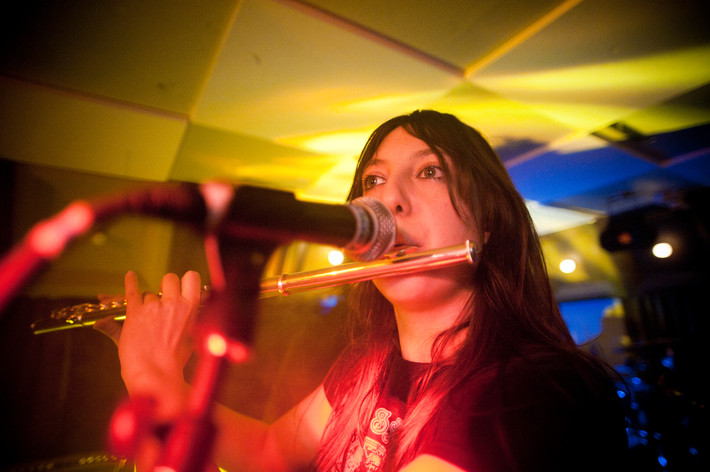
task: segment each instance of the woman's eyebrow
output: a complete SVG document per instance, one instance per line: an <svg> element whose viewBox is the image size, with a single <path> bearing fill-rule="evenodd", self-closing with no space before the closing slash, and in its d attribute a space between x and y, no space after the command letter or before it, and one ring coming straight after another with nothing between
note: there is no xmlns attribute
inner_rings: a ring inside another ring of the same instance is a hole
<svg viewBox="0 0 710 472"><path fill-rule="evenodd" d="M436 153L434 151L427 147L410 154L407 158L411 161L415 161L431 157L432 155L436 156ZM363 169L363 172L367 171L369 168L377 166L386 164L386 160L376 157L372 157Z"/></svg>
<svg viewBox="0 0 710 472"><path fill-rule="evenodd" d="M376 166L382 163L383 161L382 159L376 158L373 157L365 166L364 169L367 169L371 167Z"/></svg>
<svg viewBox="0 0 710 472"><path fill-rule="evenodd" d="M417 158L428 157L432 155L436 155L433 150L427 147L427 148L418 151L414 153L411 157L413 158Z"/></svg>
<svg viewBox="0 0 710 472"><path fill-rule="evenodd" d="M422 149L421 149L410 154L406 157L410 160L417 160L423 158L429 157L437 154L431 149L427 147ZM367 165L375 165L380 164L384 162L384 160L376 157L373 157Z"/></svg>

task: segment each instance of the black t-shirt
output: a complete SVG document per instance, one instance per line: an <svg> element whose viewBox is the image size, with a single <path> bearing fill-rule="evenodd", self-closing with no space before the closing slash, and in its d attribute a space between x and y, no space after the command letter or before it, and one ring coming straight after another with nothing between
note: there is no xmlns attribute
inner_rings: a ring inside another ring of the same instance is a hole
<svg viewBox="0 0 710 472"><path fill-rule="evenodd" d="M444 397L432 420L422 430L420 453L434 455L468 471L583 471L602 470L606 472L622 469L627 444L623 411L612 383L600 376L583 377L573 365L580 361L568 355L556 354L534 362L519 359L504 366L490 367L470 377ZM395 356L390 365L386 386L373 412L364 443L353 442L343 463L343 472L378 471L386 454L392 433L401 428L407 413L407 401L411 388L429 368L428 364L414 363ZM352 351L339 358L325 381L326 396L332 405L336 404L337 384L347 380L348 372L357 360Z"/></svg>

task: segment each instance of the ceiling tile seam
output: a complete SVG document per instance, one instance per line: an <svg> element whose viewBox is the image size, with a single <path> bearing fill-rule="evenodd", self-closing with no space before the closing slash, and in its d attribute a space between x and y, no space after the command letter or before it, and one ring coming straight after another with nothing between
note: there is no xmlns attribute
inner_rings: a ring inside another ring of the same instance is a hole
<svg viewBox="0 0 710 472"><path fill-rule="evenodd" d="M637 148L631 144L610 139L600 132L593 132L590 134L606 142L611 146L638 159L658 167L660 167L662 163L668 160L668 156L661 153L650 150L651 149L644 151Z"/></svg>
<svg viewBox="0 0 710 472"><path fill-rule="evenodd" d="M485 55L480 59L467 66L464 70L464 77L467 81L476 73L497 60L524 42L558 19L583 1L581 0L566 0L536 20L528 26Z"/></svg>
<svg viewBox="0 0 710 472"><path fill-rule="evenodd" d="M464 69L443 59L421 50L366 26L343 17L301 0L274 0L319 20L329 23L341 29L355 34L386 47L394 51L402 53L419 61L430 65L459 78L464 78Z"/></svg>
<svg viewBox="0 0 710 472"><path fill-rule="evenodd" d="M235 22L243 4L243 0L236 0L232 13L229 20L225 26L222 36L220 39L219 43L215 49L209 64L206 68L200 84L195 95L195 98L188 112L190 118L194 117L196 111L199 106L206 91L212 75L219 60L219 58L227 42Z"/></svg>
<svg viewBox="0 0 710 472"><path fill-rule="evenodd" d="M599 133L599 130L604 129L605 125L595 129L577 129L561 137L548 142L544 145L509 159L505 160L505 166L509 169L525 163L548 152L552 152L559 149L570 142L587 137L593 137L609 145L614 145L616 144ZM616 146L616 147L633 156L651 164L660 167L660 163L638 153ZM564 126L568 126L567 124L554 120ZM482 88L486 87L476 84ZM516 102L523 104L526 102ZM609 123L609 126L614 123Z"/></svg>
<svg viewBox="0 0 710 472"><path fill-rule="evenodd" d="M605 217L607 214L606 212L591 208L586 208L564 203L559 201L560 200L549 201L545 203L540 202L531 200L525 200L528 204L532 202L545 208L557 209L561 210L565 210L578 213L598 219Z"/></svg>
<svg viewBox="0 0 710 472"><path fill-rule="evenodd" d="M527 162L546 153L555 151L564 145L574 141L580 139L590 136L589 132L585 130L577 130L553 140L542 146L536 148L512 158L506 160L504 164L507 169L510 169Z"/></svg>
<svg viewBox="0 0 710 472"><path fill-rule="evenodd" d="M687 153L675 156L667 160L660 165L661 168L668 168L690 161L707 154L710 154L710 147L703 148L688 152Z"/></svg>
<svg viewBox="0 0 710 472"><path fill-rule="evenodd" d="M189 133L193 127L203 127L207 126L194 121L190 118L188 118L181 136L180 141L175 151L172 163L167 172L167 180L172 181L174 180L173 176L175 172L175 168L184 151ZM288 145L274 141L266 140L269 142L285 147L296 150L309 152L315 156L324 157L328 157L328 153L316 152ZM209 129L230 134L234 134L234 131L227 128L216 126L208 126ZM264 138L258 135L244 134L240 133L237 135L252 139L263 140ZM216 176L213 178L220 178L220 176Z"/></svg>
<svg viewBox="0 0 710 472"><path fill-rule="evenodd" d="M70 88L47 83L9 75L0 75L0 79L14 84L20 87L32 88L60 94L68 97L85 100L129 110L179 121L187 121L190 117L186 114L160 108L143 105L97 94L85 92Z"/></svg>
<svg viewBox="0 0 710 472"><path fill-rule="evenodd" d="M175 169L178 161L182 155L184 149L186 144L187 137L191 130L191 127L195 125L189 117L180 137L180 141L173 155L172 163L167 171L166 181L171 182L178 181L174 177Z"/></svg>

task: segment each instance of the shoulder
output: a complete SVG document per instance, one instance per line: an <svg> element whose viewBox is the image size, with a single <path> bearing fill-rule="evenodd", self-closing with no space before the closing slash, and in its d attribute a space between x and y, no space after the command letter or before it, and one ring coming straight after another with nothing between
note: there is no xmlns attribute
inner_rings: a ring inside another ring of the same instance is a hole
<svg viewBox="0 0 710 472"><path fill-rule="evenodd" d="M523 398L532 398L536 395L540 396L540 400L550 399L564 403L576 403L590 400L607 398L615 392L614 386L613 371L602 363L580 351L555 349L539 349L511 359L506 362L501 362L468 376L460 384L461 389L466 390L481 391L487 393L492 389L499 390L503 396L502 401L513 401Z"/></svg>
<svg viewBox="0 0 710 472"><path fill-rule="evenodd" d="M465 472L465 470L447 461L435 456L428 454L424 454L417 457L410 463L405 466L400 472Z"/></svg>
<svg viewBox="0 0 710 472"><path fill-rule="evenodd" d="M537 412L544 413L548 419L540 419L538 426L550 425L555 418L569 422L569 418L578 419L608 412L619 414L620 402L613 379L602 365L584 355L571 352L550 351L536 353L530 357L514 359L508 362L495 365L469 376L454 389L442 405L443 411L454 409L457 413L464 412L470 417L491 417L514 418L516 414L522 415L518 420L524 423L529 422L530 414Z"/></svg>
<svg viewBox="0 0 710 472"><path fill-rule="evenodd" d="M518 358L507 363L494 365L470 375L443 398L432 420L424 431L426 452L453 462L466 469L493 467L506 470L505 462L512 471L522 464L530 464L520 470L554 470L563 463L573 467L572 454L587 454L599 447L609 448L613 444L617 451L625 446L624 418L611 381L595 366L587 363L586 359L565 353L551 353L547 352L526 359Z"/></svg>

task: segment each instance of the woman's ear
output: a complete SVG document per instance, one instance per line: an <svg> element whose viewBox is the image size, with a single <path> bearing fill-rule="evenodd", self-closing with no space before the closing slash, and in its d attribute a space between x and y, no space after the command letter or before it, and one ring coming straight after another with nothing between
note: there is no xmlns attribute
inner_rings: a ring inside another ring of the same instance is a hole
<svg viewBox="0 0 710 472"><path fill-rule="evenodd" d="M484 239L483 244L485 245L488 241L490 234L490 233L491 232L487 231L485 232L484 233Z"/></svg>

